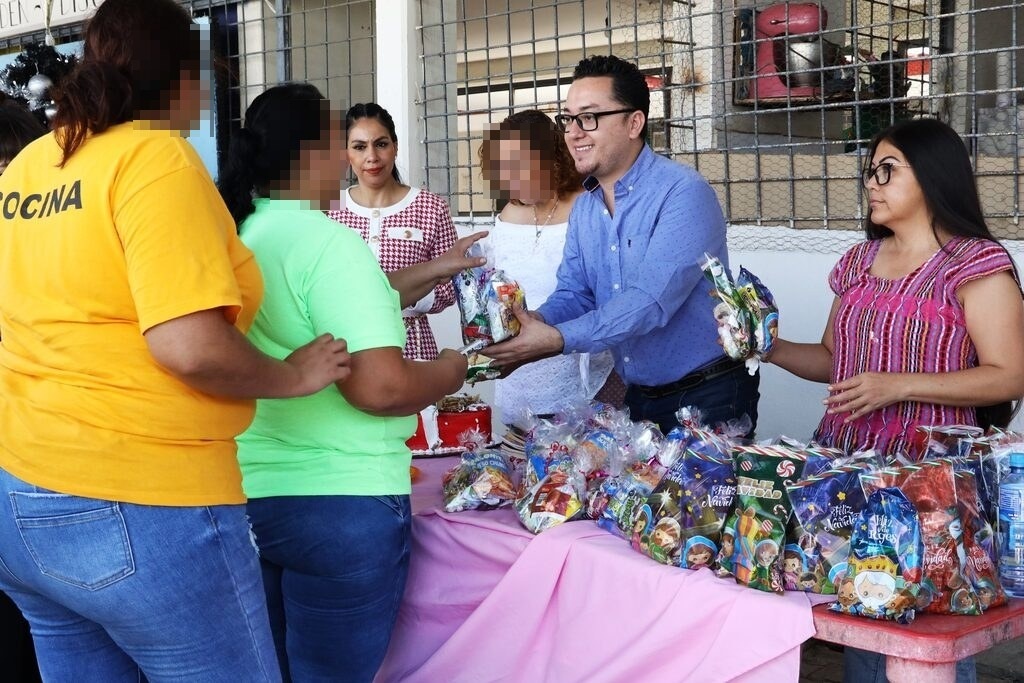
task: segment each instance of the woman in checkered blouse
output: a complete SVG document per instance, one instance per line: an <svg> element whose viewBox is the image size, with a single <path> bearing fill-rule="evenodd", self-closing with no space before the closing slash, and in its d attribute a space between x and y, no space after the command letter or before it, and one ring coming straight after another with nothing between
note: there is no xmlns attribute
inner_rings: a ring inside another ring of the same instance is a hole
<svg viewBox="0 0 1024 683"><path fill-rule="evenodd" d="M428 191L403 184L395 164L397 149L397 136L393 120L387 111L374 102L354 105L346 114L347 146L350 165L358 180L358 185L349 188L342 194L343 208L327 212L329 217L357 231L372 249L384 271L390 273L438 257L452 247L457 238L447 201ZM455 302L454 286L446 280L416 303L403 311L407 339L404 351L406 359L433 360L438 356L437 345L426 316L443 310Z"/></svg>

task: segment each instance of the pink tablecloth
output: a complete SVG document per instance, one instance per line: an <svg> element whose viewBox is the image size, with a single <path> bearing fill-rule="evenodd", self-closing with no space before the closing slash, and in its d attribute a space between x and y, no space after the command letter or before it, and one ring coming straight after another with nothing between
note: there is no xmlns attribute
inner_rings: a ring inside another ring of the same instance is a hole
<svg viewBox="0 0 1024 683"><path fill-rule="evenodd" d="M741 587L728 580L716 579L708 570L690 571L659 565L588 521L572 522L534 536L521 527L511 509L450 514L431 509L431 501L438 502L439 472L451 461L415 461L425 474L414 489L413 549L409 581L387 659L379 673L378 681L448 682L688 681L762 680L795 682L799 674L799 645L814 634L809 600L802 594L772 595Z"/></svg>

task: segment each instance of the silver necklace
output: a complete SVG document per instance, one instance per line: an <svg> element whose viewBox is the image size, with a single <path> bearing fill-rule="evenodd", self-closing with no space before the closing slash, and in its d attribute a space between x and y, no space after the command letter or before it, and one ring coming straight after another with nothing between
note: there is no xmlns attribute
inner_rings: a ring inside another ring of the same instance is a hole
<svg viewBox="0 0 1024 683"><path fill-rule="evenodd" d="M551 209L547 214L543 223L540 223L536 204L532 205L535 227L535 238L534 247L538 246L542 229L548 225L559 204L559 197L556 195L554 203Z"/></svg>

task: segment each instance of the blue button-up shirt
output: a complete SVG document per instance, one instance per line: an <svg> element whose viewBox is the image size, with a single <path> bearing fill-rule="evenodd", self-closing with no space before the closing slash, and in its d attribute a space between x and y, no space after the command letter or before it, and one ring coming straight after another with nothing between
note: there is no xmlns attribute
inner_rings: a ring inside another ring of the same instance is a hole
<svg viewBox="0 0 1024 683"><path fill-rule="evenodd" d="M615 185L614 216L606 209L602 187L592 177L583 182L588 191L578 198L571 213L563 258L557 273L557 289L537 311L561 332L564 342L563 353L612 350L617 371L626 383L654 386L673 382L722 355L713 314L714 300L698 263L705 252L720 258L728 266L724 218L715 192L697 170L657 155L646 144L629 171Z"/></svg>

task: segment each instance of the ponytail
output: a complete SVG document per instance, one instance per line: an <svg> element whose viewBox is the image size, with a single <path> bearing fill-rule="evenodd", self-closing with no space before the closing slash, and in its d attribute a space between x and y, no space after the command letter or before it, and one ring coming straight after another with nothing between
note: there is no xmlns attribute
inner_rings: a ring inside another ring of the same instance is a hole
<svg viewBox="0 0 1024 683"><path fill-rule="evenodd" d="M320 140L331 124L331 112L329 103L315 86L303 83L291 83L273 87L256 97L246 111L244 125L232 138L227 157L218 181L218 189L238 227L254 210L253 196L266 196L272 188L288 181L304 143Z"/></svg>
<svg viewBox="0 0 1024 683"><path fill-rule="evenodd" d="M256 165L259 154L259 139L250 129L242 128L232 137L225 163L220 172L217 185L223 199L237 227L254 211L253 196L255 191Z"/></svg>

